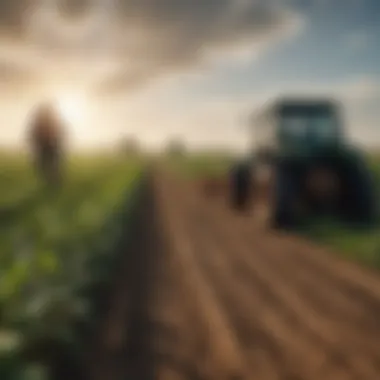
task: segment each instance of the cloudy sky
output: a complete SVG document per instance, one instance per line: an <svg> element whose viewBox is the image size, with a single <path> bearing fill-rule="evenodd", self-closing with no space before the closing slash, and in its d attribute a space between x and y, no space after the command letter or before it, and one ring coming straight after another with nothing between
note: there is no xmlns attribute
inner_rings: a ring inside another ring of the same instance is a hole
<svg viewBox="0 0 380 380"><path fill-rule="evenodd" d="M246 115L273 97L286 93L306 95L315 93L335 96L345 104L347 124L352 137L364 143L380 144L380 132L377 128L380 112L380 0L0 0L0 143L4 145L20 145L23 141L27 116L36 102L51 98L55 98L71 123L72 141L75 146L85 147L111 144L122 135L137 134L146 144L154 146L171 137L180 137L193 145L244 147L247 141Z"/></svg>

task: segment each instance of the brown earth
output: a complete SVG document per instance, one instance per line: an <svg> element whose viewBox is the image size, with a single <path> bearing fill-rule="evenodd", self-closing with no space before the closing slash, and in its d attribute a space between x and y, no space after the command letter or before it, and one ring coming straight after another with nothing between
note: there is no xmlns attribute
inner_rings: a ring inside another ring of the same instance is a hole
<svg viewBox="0 0 380 380"><path fill-rule="evenodd" d="M109 380L129 379L144 380L241 380L245 379L266 380L380 380L380 276L337 257L324 250L292 236L267 230L254 215L235 215L220 199L214 200L204 196L197 185L178 181L168 174L157 172L145 194L145 202L135 225L134 240L126 249L124 261L120 268L109 310L97 337L89 361L90 379Z"/></svg>

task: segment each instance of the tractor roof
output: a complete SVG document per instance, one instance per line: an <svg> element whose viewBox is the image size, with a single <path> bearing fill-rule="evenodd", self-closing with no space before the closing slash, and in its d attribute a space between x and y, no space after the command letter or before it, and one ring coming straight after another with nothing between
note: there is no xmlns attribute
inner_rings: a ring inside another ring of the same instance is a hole
<svg viewBox="0 0 380 380"><path fill-rule="evenodd" d="M287 96L288 97L283 97L271 102L264 109L257 113L252 114L250 118L250 124L255 125L258 121L263 120L269 117L279 115L285 112L293 112L291 111L300 112L298 111L315 112L329 110L334 112L339 111L340 107L340 103L334 99L326 97L321 98L306 96L293 97Z"/></svg>
<svg viewBox="0 0 380 380"><path fill-rule="evenodd" d="M302 110L315 112L321 110L335 110L339 108L339 103L332 99L324 98L289 98L278 99L272 106L271 109L275 114L280 114L284 112L291 111L295 111Z"/></svg>

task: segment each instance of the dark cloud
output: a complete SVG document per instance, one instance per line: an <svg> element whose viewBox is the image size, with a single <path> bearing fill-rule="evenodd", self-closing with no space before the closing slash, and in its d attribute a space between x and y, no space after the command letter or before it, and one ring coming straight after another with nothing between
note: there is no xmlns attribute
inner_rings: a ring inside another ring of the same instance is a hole
<svg viewBox="0 0 380 380"><path fill-rule="evenodd" d="M24 31L24 20L30 13L34 11L36 4L36 0L0 0L0 32L2 35L13 36L13 37L22 35Z"/></svg>
<svg viewBox="0 0 380 380"><path fill-rule="evenodd" d="M79 18L85 15L90 9L92 4L91 0L58 0L57 5L59 12L61 15L70 19L77 18Z"/></svg>
<svg viewBox="0 0 380 380"><path fill-rule="evenodd" d="M127 57L140 61L145 65L149 62L149 70L155 70L157 74L176 69L184 69L191 65L201 64L205 57L210 53L232 48L237 44L242 43L252 47L252 52L256 48L256 44L274 36L280 37L293 20L292 13L280 7L278 2L268 1L201 0L119 0L120 13L118 17L125 27L125 33L134 33L141 40L139 44L127 46L122 52ZM131 74L128 69L117 72L109 80L114 90L119 87L122 91L125 84L132 82L134 87L139 80L145 81L142 70L137 77L131 78ZM151 75L147 69L146 74Z"/></svg>
<svg viewBox="0 0 380 380"><path fill-rule="evenodd" d="M259 35L281 26L285 20L284 9L280 9L277 2L262 0L241 1L231 0L124 0L119 0L121 11L120 15L127 29L144 29L146 35L149 39L150 47L158 52L165 48L165 53L181 55L190 51L196 53L202 47L210 47L214 44L227 43L238 40L245 36Z"/></svg>
<svg viewBox="0 0 380 380"><path fill-rule="evenodd" d="M102 92L110 92L137 87L158 76L177 69L182 70L202 64L211 53L227 51L240 44L250 47L254 53L258 43L269 42L284 35L287 29L292 22L294 14L279 6L281 0L110 0L106 3L99 0L55 0L58 10L69 22L89 14L97 6L102 6L102 11L107 13L112 22L104 25L100 19L98 26L101 30L102 37L106 36L107 43L97 46L97 38L92 38L90 47L89 37L74 48L64 39L55 41L56 31L40 33L39 47L47 50L54 62L54 55L65 53L76 54L85 52L89 49L99 49L98 57L102 55L102 51L112 59L127 63L123 67L97 81L96 90ZM45 7L48 0L0 0L0 29L12 36L22 35L27 16L34 11L37 3ZM59 23L51 23L51 28L59 28ZM110 52L109 45L113 46Z"/></svg>

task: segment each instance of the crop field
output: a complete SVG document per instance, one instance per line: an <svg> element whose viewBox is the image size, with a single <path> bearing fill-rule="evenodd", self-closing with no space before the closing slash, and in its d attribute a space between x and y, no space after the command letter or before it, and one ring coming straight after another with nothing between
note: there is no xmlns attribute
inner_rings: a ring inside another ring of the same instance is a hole
<svg viewBox="0 0 380 380"><path fill-rule="evenodd" d="M79 347L74 331L75 324L86 322L90 325L94 316L92 300L88 295L91 289L109 278L116 243L124 232L122 222L133 207L136 188L142 164L113 159L73 159L66 168L66 180L63 186L56 191L43 187L35 178L26 157L3 157L0 161L0 251L0 347L2 358L0 365L0 379L19 378L21 370L29 370L20 366L20 351L37 350L37 346L47 341L71 343L71 350Z"/></svg>
<svg viewBox="0 0 380 380"><path fill-rule="evenodd" d="M333 246L329 249L300 236L269 230L254 214L239 215L229 208L223 197L210 197L201 192L200 181L211 175L217 178L227 170L231 159L202 157L194 159L184 158L144 166L141 161L108 159L74 161L68 166L67 181L58 193L42 188L22 161L3 163L1 221L2 260L1 293L1 379L50 380L120 380L125 379L168 380L378 380L380 376L380 277L377 272L337 255Z"/></svg>
<svg viewBox="0 0 380 380"><path fill-rule="evenodd" d="M186 157L169 160L166 164L180 176L184 178L199 178L200 176L215 177L217 178L226 174L230 166L234 162L234 158L232 157L217 155L195 155Z"/></svg>

